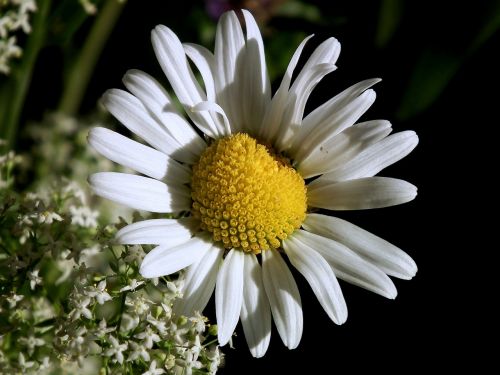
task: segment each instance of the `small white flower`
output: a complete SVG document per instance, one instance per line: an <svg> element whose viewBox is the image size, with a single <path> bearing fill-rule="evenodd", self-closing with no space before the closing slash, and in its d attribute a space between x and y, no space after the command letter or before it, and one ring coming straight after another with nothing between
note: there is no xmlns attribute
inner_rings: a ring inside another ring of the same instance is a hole
<svg viewBox="0 0 500 375"><path fill-rule="evenodd" d="M174 298L181 298L182 296L182 292L183 280L174 282L168 281L166 284L168 289Z"/></svg>
<svg viewBox="0 0 500 375"><path fill-rule="evenodd" d="M42 283L42 278L38 275L39 273L39 269L34 269L36 270L30 271L27 274L28 278L30 281L30 287L33 291L35 289L36 285L41 285Z"/></svg>
<svg viewBox="0 0 500 375"><path fill-rule="evenodd" d="M114 331L115 329L116 331L116 327L107 328L107 323L105 319L102 319L99 323L98 327L96 327L94 331L94 335L98 338L102 338L109 333Z"/></svg>
<svg viewBox="0 0 500 375"><path fill-rule="evenodd" d="M43 211L43 212L37 215L38 222L41 223L47 224L51 224L55 221L62 221L63 219L60 215L54 212L47 211Z"/></svg>
<svg viewBox="0 0 500 375"><path fill-rule="evenodd" d="M32 334L31 334L27 337L22 337L19 339L20 343L27 347L28 351L28 354L31 356L36 348L38 346L42 346L46 343L45 342L44 340L36 337Z"/></svg>
<svg viewBox="0 0 500 375"><path fill-rule="evenodd" d="M26 361L26 360L23 353L20 352L18 356L18 362L20 367L24 370L32 368L35 364L35 362L31 361Z"/></svg>
<svg viewBox="0 0 500 375"><path fill-rule="evenodd" d="M176 344L181 346L185 345L187 341L186 336L190 329L185 326L183 328L179 328L179 326L171 321L170 328L170 332L172 337L176 343Z"/></svg>
<svg viewBox="0 0 500 375"><path fill-rule="evenodd" d="M144 361L148 362L150 361L150 357L148 349L143 344L139 344L135 342L131 341L129 342L131 350L129 355L128 356L127 361L134 361L141 357Z"/></svg>
<svg viewBox="0 0 500 375"><path fill-rule="evenodd" d="M153 331L150 326L146 326L146 327L143 332L141 332L133 336L144 341L144 346L150 349L152 348L154 343L158 342L161 340L160 336Z"/></svg>
<svg viewBox="0 0 500 375"><path fill-rule="evenodd" d="M78 207L73 205L69 207L70 215L71 213L72 224L78 225L87 228L94 228L98 226L97 219L100 212L92 210L86 206L80 206Z"/></svg>
<svg viewBox="0 0 500 375"><path fill-rule="evenodd" d="M42 362L39 366L39 371L49 370L51 368L50 357L48 356L44 356Z"/></svg>
<svg viewBox="0 0 500 375"><path fill-rule="evenodd" d="M17 44L17 40L15 36L12 36L5 41L0 39L0 72L6 74L10 73L9 61L13 58L18 58L22 55L22 50Z"/></svg>
<svg viewBox="0 0 500 375"><path fill-rule="evenodd" d="M157 375L165 373L165 372L163 369L159 368L157 370L156 366L156 362L157 361L153 360L150 365L149 370L143 373L142 375Z"/></svg>
<svg viewBox="0 0 500 375"><path fill-rule="evenodd" d="M215 374L220 366L223 362L223 356L220 351L218 346L213 346L211 350L207 352L207 357L210 361L210 364L208 368L209 372L211 375Z"/></svg>
<svg viewBox="0 0 500 375"><path fill-rule="evenodd" d="M209 320L199 312L195 310L194 316L188 319L192 322L192 323L195 329L199 334L204 332L206 327L206 322Z"/></svg>
<svg viewBox="0 0 500 375"><path fill-rule="evenodd" d="M87 199L84 190L75 182L73 181L69 183L62 190L64 194L73 196L78 199L81 204L85 206Z"/></svg>
<svg viewBox="0 0 500 375"><path fill-rule="evenodd" d="M159 333L159 334L163 336L167 334L166 319L158 320L149 314L148 313L147 320L148 322L156 328Z"/></svg>
<svg viewBox="0 0 500 375"><path fill-rule="evenodd" d="M201 352L203 348L200 337L199 335L195 335L194 340L192 340L190 344L191 346L190 350L198 357Z"/></svg>
<svg viewBox="0 0 500 375"><path fill-rule="evenodd" d="M193 352L193 351L189 349L185 351L185 352L182 359L177 359L176 362L178 365L183 367L185 371L185 375L192 375L193 368L194 369L199 369L203 366L201 362L197 360L198 356L198 354Z"/></svg>
<svg viewBox="0 0 500 375"><path fill-rule="evenodd" d="M140 317L134 314L123 313L122 318L120 329L121 332L126 332L130 331L134 329L139 325L140 321Z"/></svg>
<svg viewBox="0 0 500 375"><path fill-rule="evenodd" d="M152 302L146 298L144 296L137 293L132 293L127 295L127 298L125 304L136 314L140 316L147 314L150 310Z"/></svg>
<svg viewBox="0 0 500 375"><path fill-rule="evenodd" d="M144 284L144 281L139 281L139 283L136 279L132 279L129 285L124 287L120 289L120 292L129 291L133 291L138 287L143 284Z"/></svg>
<svg viewBox="0 0 500 375"><path fill-rule="evenodd" d="M112 298L106 290L106 281L105 279L101 281L100 281L97 287L91 286L86 289L84 293L88 296L96 299L99 304L101 305L108 301L112 299Z"/></svg>
<svg viewBox="0 0 500 375"><path fill-rule="evenodd" d="M89 352L89 348L88 344L89 338L87 335L87 330L85 326L81 326L76 332L72 331L72 337L69 337L68 347L73 354L80 356L82 356Z"/></svg>
<svg viewBox="0 0 500 375"><path fill-rule="evenodd" d="M92 319L92 313L87 307L90 303L90 298L88 297L84 297L76 300L74 309L68 314L69 319L73 321L79 319L81 315L82 315L88 319Z"/></svg>
<svg viewBox="0 0 500 375"><path fill-rule="evenodd" d="M13 292L11 295L6 298L9 304L9 308L12 309L17 306L17 302L21 301L24 297L23 295L17 295L17 294Z"/></svg>
<svg viewBox="0 0 500 375"><path fill-rule="evenodd" d="M110 343L111 347L107 349L104 353L104 355L110 357L114 357L114 360L119 363L122 364L124 360L124 357L123 352L128 348L128 344L126 343L120 344L119 342L114 336L110 335L108 338L108 342Z"/></svg>

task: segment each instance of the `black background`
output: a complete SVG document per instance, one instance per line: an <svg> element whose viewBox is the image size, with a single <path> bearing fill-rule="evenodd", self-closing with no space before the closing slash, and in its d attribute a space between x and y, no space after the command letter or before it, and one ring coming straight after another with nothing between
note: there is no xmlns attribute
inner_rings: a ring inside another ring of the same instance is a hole
<svg viewBox="0 0 500 375"><path fill-rule="evenodd" d="M466 339L466 331L477 323L473 316L475 298L469 283L474 259L484 259L481 248L468 242L475 217L464 210L481 208L484 197L473 192L471 186L475 178L487 185L487 174L480 173L480 165L488 160L486 140L491 137L496 121L492 116L499 94L490 94L488 88L498 87L498 61L496 57L499 41L498 32L472 53L467 52L485 18L495 7L493 2L475 2L473 7L452 2L403 2L402 16L396 33L384 48L375 48L374 41L380 2L335 1L327 6L316 1L326 19L340 17L342 22L322 25L276 18L269 24L280 32L299 29L317 34L304 55L325 38L335 36L343 45L337 69L318 86L308 104L310 110L348 86L365 78L380 77L384 80L376 85L377 101L362 119L384 118L392 122L394 131L415 130L420 138L420 144L410 156L383 171L381 175L406 179L419 187L419 194L413 202L400 206L377 210L341 213L342 217L388 240L408 252L420 266L417 276L411 281L395 280L399 294L394 302L341 282L349 311L349 319L340 327L329 320L302 277L293 271L301 292L304 315L304 334L298 349L290 351L284 347L274 327L270 347L264 359L253 359L247 349L241 326L236 329L235 350L225 347L226 365L220 374L271 374L276 372L286 374L355 372L362 369L377 372L399 373L417 369L427 371L461 366L472 357L463 353L475 343ZM196 41L195 25L188 24L182 16L203 5L199 2L129 1L98 64L82 107L82 114L90 112L103 92L110 87L121 87L121 77L130 68L142 69L157 77L163 77L150 44L150 30L161 22L173 29L183 41ZM412 77L416 61L427 50L440 51L460 59L460 65L442 93L427 109L409 118L398 117L398 111ZM41 116L43 109L56 105L61 88L60 72L63 57L49 48L41 56L34 83L28 98L29 117ZM215 320L212 301L205 313Z"/></svg>

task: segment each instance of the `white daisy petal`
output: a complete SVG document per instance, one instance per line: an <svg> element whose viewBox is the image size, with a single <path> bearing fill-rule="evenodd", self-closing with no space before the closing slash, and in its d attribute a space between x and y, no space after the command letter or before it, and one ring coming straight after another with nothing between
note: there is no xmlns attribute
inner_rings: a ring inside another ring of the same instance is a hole
<svg viewBox="0 0 500 375"><path fill-rule="evenodd" d="M226 113L230 121L232 133L235 133L242 130L243 120L242 102L243 98L242 96L244 68L244 56L243 52L245 41L242 29L239 20L234 11L230 11L225 13L221 16L217 25L214 54L215 56L215 84L217 96L217 100Z"/></svg>
<svg viewBox="0 0 500 375"><path fill-rule="evenodd" d="M215 85L213 73L215 68L215 58L212 52L206 48L202 46L196 44L190 43L184 43L183 46L186 54L191 60L197 68L202 76L208 101L214 102L216 98Z"/></svg>
<svg viewBox="0 0 500 375"><path fill-rule="evenodd" d="M176 299L173 308L173 312L178 316L182 315L187 316L192 316L196 311L201 312L204 310L214 290L216 283L218 271L224 252L223 248L216 246L212 246L203 258L188 267L185 275L184 284L182 288L183 297Z"/></svg>
<svg viewBox="0 0 500 375"><path fill-rule="evenodd" d="M216 308L216 315L218 327L218 335L219 345L223 346L228 343L237 324L239 317L243 300L243 280L244 260L245 254L243 251L232 249L227 255L220 269L217 277L215 298Z"/></svg>
<svg viewBox="0 0 500 375"><path fill-rule="evenodd" d="M279 131L275 143L275 147L281 151L286 150L292 146L295 134L298 132L302 123L302 119L306 103L314 87L328 74L334 71L336 68L335 64L326 63L316 65L305 71L303 70L301 74L305 79L296 80L289 93L287 102Z"/></svg>
<svg viewBox="0 0 500 375"><path fill-rule="evenodd" d="M89 178L89 182L94 193L102 197L135 209L153 212L178 212L190 208L190 194L186 187L178 186L170 186L154 179L129 174L110 172L102 172L93 174Z"/></svg>
<svg viewBox="0 0 500 375"><path fill-rule="evenodd" d="M417 194L417 188L413 185L405 181L397 179L384 177L370 177L338 182L323 181L308 185L307 196L307 201L309 206L334 210L349 210L368 209L386 207L400 204L408 202L414 199Z"/></svg>
<svg viewBox="0 0 500 375"><path fill-rule="evenodd" d="M222 117L224 126L220 130L219 128L220 133L227 136L231 134L231 126L228 118L223 108L216 103L207 101L204 101L197 104L190 109L191 112L211 112L219 115Z"/></svg>
<svg viewBox="0 0 500 375"><path fill-rule="evenodd" d="M318 180L325 181L343 181L374 176L382 170L405 157L415 148L418 143L418 137L414 131L404 131L392 135L372 145L365 150L343 164L336 169L324 175Z"/></svg>
<svg viewBox="0 0 500 375"><path fill-rule="evenodd" d="M288 94L288 98L279 130L276 140L276 148L279 150L286 150L292 146L295 134L299 131L306 103L312 91L317 84L323 77L336 69L335 63L340 53L340 43L334 38L329 38L317 47L308 60L295 80Z"/></svg>
<svg viewBox="0 0 500 375"><path fill-rule="evenodd" d="M359 256L354 252L340 243L328 238L302 230L299 230L294 233L294 238L318 252L329 264L338 278L381 295L387 298L394 299L397 294L396 288L390 278L381 270ZM310 230L308 226L303 225L306 229Z"/></svg>
<svg viewBox="0 0 500 375"><path fill-rule="evenodd" d="M322 64L335 64L340 54L341 46L336 38L330 37L321 43L315 50L308 59L298 76L294 83L295 89L293 86L290 92L295 92L301 84L299 82L303 80L307 80L307 71L314 68L316 66Z"/></svg>
<svg viewBox="0 0 500 375"><path fill-rule="evenodd" d="M206 147L205 143L192 127L178 111L167 92L153 77L142 71L133 69L128 71L123 78L123 82L129 91L142 101L143 104L161 125L170 136L176 140L179 145L183 147L182 152L187 155L182 155L186 160L178 159L182 161L192 162L193 156L198 156ZM181 153L180 149L177 153Z"/></svg>
<svg viewBox="0 0 500 375"><path fill-rule="evenodd" d="M312 232L325 237L330 238L343 244L365 259L372 263L389 275L403 279L411 279L417 273L417 266L411 257L402 250L381 238L367 231L344 220L334 217L317 214L308 214L303 224L304 228Z"/></svg>
<svg viewBox="0 0 500 375"><path fill-rule="evenodd" d="M271 99L271 88L266 63L263 43L259 28L250 12L246 10L242 10L245 21L246 33L246 43L244 51L245 57L244 56L245 68L244 83L243 112L245 129L251 134L257 135L259 128Z"/></svg>
<svg viewBox="0 0 500 375"><path fill-rule="evenodd" d="M190 181L191 177L191 171L187 167L176 162L161 152L147 146L141 144L106 128L97 127L90 130L88 137L88 141L91 146L102 155L111 160L119 164L156 179L161 179L165 178L173 180L180 183L186 183Z"/></svg>
<svg viewBox="0 0 500 375"><path fill-rule="evenodd" d="M279 88L272 99L271 103L267 108L265 115L258 132L260 138L269 142L273 141L279 129L287 101L290 84L294 70L307 41L311 39L314 35L310 35L302 41L294 53L283 78Z"/></svg>
<svg viewBox="0 0 500 375"><path fill-rule="evenodd" d="M173 247L169 245L160 245L149 252L145 257L140 267L140 272L143 277L148 278L158 277L168 275L177 272L202 258L212 246L212 241L205 236L195 236L184 243Z"/></svg>
<svg viewBox="0 0 500 375"><path fill-rule="evenodd" d="M311 287L321 305L330 318L337 324L343 324L347 318L347 307L341 290L333 271L325 259L312 248L306 244L300 241L293 235L283 241L283 247L291 262L306 279Z"/></svg>
<svg viewBox="0 0 500 375"><path fill-rule="evenodd" d="M313 128L321 128L337 117L337 113L350 102L356 98L372 86L381 81L381 79L377 78L375 79L368 79L355 84L326 102L314 110L304 118L303 124L301 130L301 135L310 133Z"/></svg>
<svg viewBox="0 0 500 375"><path fill-rule="evenodd" d="M102 103L110 113L132 132L136 134L158 150L168 155L175 153L180 151L180 146L170 135L166 133L149 113L140 100L126 91L116 89L112 89L103 94Z"/></svg>
<svg viewBox="0 0 500 375"><path fill-rule="evenodd" d="M115 236L116 241L121 244L145 244L166 245L175 246L188 241L192 237L193 231L197 224L195 220L191 218L173 219L155 219L145 220L130 224L124 227L117 232Z"/></svg>
<svg viewBox="0 0 500 375"><path fill-rule="evenodd" d="M387 136L391 131L391 124L387 121L379 120L361 123L348 128L336 136L328 140L312 151L309 155L304 156L304 159L298 162L296 168L303 178L308 178L331 171L341 166L347 161L353 158L362 152L369 146Z"/></svg>
<svg viewBox="0 0 500 375"><path fill-rule="evenodd" d="M270 303L273 318L280 336L284 344L290 349L295 349L298 345L302 336L303 328L303 319L300 295L295 281L285 262L276 250L267 250L262 252L262 274L264 287Z"/></svg>
<svg viewBox="0 0 500 375"><path fill-rule="evenodd" d="M377 79L371 79L356 84L348 88L313 111L305 117L299 130L294 139L294 143L289 152L297 159L302 159L304 154L309 152L327 139L333 137L346 128L352 125L368 110L375 100L376 96L374 90L366 90L381 80Z"/></svg>
<svg viewBox="0 0 500 375"><path fill-rule="evenodd" d="M182 44L174 33L168 27L159 24L152 32L152 42L155 53L160 64L179 100L186 110L189 116L193 121L204 133L213 138L218 136L218 127L210 115L206 113L195 113L188 111L191 107L199 102L207 99L205 94L196 80L187 60Z"/></svg>
<svg viewBox="0 0 500 375"><path fill-rule="evenodd" d="M265 354L269 345L271 334L271 312L269 304L264 288L262 278L262 270L255 255L251 254L247 254L244 258L245 261L244 270L243 302L241 312L241 320L247 343L251 352L254 357L259 358Z"/></svg>
<svg viewBox="0 0 500 375"><path fill-rule="evenodd" d="M320 44L311 55L298 75L289 91L288 98L288 102L282 122L281 131L283 139L278 138L282 148L287 148L291 145L291 141L282 131L291 127L293 131L292 135L297 131L301 124L305 106L308 98L316 84L327 74L334 71L336 68L335 64L340 53L340 43L334 38L329 38Z"/></svg>

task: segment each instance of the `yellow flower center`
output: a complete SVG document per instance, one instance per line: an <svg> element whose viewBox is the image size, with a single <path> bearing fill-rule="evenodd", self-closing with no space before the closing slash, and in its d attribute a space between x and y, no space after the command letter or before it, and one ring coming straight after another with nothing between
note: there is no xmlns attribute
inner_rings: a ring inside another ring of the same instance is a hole
<svg viewBox="0 0 500 375"><path fill-rule="evenodd" d="M193 165L192 190L192 214L200 220L202 229L212 232L214 241L223 243L226 248L238 248L248 252L258 253L271 248L279 248L282 241L303 223L306 211L306 187L303 179L289 164L285 158L271 154L267 148L246 134L239 133L217 140L204 151L197 164Z"/></svg>

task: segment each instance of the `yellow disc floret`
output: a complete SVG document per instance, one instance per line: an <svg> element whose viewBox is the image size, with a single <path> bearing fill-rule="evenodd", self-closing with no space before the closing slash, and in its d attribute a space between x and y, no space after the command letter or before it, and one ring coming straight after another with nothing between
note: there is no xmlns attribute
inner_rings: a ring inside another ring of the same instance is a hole
<svg viewBox="0 0 500 375"><path fill-rule="evenodd" d="M246 134L239 133L217 140L204 151L197 164L193 165L192 190L192 211L194 216L200 219L201 228L212 233L214 241L221 242L227 248L238 248L248 252L259 253L263 250L280 247L282 241L296 229L300 227L305 217L306 209L306 188L303 178L287 163L285 158L272 155L267 148Z"/></svg>

